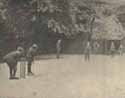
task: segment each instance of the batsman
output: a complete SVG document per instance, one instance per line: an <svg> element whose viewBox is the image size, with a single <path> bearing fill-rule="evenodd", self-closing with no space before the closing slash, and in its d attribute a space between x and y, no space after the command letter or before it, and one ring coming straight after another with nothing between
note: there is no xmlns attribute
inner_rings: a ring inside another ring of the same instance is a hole
<svg viewBox="0 0 125 98"><path fill-rule="evenodd" d="M34 75L31 69L32 64L34 60L34 58L36 55L37 49L38 51L38 46L35 44L33 44L29 49L27 53L27 60L28 64L27 65L28 75L31 76L29 75Z"/></svg>

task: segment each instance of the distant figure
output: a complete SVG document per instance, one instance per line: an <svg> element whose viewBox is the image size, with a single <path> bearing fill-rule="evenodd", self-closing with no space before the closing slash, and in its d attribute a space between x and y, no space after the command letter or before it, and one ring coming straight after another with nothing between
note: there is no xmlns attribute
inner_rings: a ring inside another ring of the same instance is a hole
<svg viewBox="0 0 125 98"><path fill-rule="evenodd" d="M16 76L17 66L17 64L20 59L20 58L24 56L24 49L22 47L18 47L17 50L9 53L3 57L4 62L6 62L9 68L10 74L9 79L18 79L14 76Z"/></svg>
<svg viewBox="0 0 125 98"><path fill-rule="evenodd" d="M90 58L91 48L90 42L88 41L85 47L84 54L85 52L85 60L88 60L89 62Z"/></svg>
<svg viewBox="0 0 125 98"><path fill-rule="evenodd" d="M123 46L124 45L120 44L119 49L120 50L118 50L120 55L122 56L123 54Z"/></svg>
<svg viewBox="0 0 125 98"><path fill-rule="evenodd" d="M27 53L27 57L28 65L27 63L28 67L27 65L28 75L34 75L32 71L31 72L31 67L34 60L34 58L36 55L36 54L38 47L36 44L33 44L29 49Z"/></svg>
<svg viewBox="0 0 125 98"><path fill-rule="evenodd" d="M113 41L111 44L110 50L111 52L111 54L113 57L115 53L115 45Z"/></svg>
<svg viewBox="0 0 125 98"><path fill-rule="evenodd" d="M97 53L99 49L100 46L98 42L96 40L93 44L94 52Z"/></svg>
<svg viewBox="0 0 125 98"><path fill-rule="evenodd" d="M59 39L56 44L56 52L57 50L56 56L58 60L60 57L61 48L61 44L62 40L60 39Z"/></svg>
<svg viewBox="0 0 125 98"><path fill-rule="evenodd" d="M2 50L0 48L0 62L1 62L3 58L2 57Z"/></svg>

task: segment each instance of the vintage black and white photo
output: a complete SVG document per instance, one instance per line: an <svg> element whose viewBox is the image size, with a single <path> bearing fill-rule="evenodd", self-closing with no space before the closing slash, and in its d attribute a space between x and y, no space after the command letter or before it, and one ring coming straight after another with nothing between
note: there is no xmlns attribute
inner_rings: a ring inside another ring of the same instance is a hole
<svg viewBox="0 0 125 98"><path fill-rule="evenodd" d="M125 0L0 0L0 98L125 98Z"/></svg>

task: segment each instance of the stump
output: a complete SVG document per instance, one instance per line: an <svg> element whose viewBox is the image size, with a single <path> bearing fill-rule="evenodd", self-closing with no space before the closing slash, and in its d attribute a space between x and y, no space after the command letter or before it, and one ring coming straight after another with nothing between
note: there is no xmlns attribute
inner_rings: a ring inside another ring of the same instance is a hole
<svg viewBox="0 0 125 98"><path fill-rule="evenodd" d="M26 75L26 59L24 58L22 58L20 64L20 78L25 78L26 77L25 73Z"/></svg>

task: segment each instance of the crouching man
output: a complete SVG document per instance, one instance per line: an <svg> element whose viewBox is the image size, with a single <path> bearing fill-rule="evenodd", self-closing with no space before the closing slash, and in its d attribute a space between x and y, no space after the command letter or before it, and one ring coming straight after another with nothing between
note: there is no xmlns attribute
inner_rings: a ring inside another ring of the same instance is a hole
<svg viewBox="0 0 125 98"><path fill-rule="evenodd" d="M27 53L27 58L28 66L27 64L28 75L34 75L32 71L31 72L31 67L34 60L34 58L36 55L36 54L38 47L36 44L33 44L29 49Z"/></svg>
<svg viewBox="0 0 125 98"><path fill-rule="evenodd" d="M24 49L22 47L18 47L16 51L13 51L4 56L3 60L5 61L3 62L6 62L9 68L9 72L10 74L9 79L17 79L16 76L17 68L17 64L20 59L20 58L24 56Z"/></svg>

